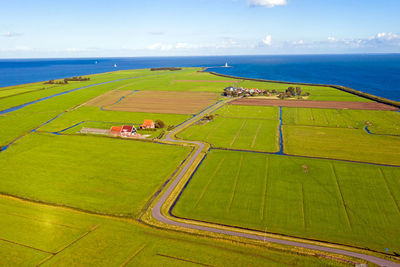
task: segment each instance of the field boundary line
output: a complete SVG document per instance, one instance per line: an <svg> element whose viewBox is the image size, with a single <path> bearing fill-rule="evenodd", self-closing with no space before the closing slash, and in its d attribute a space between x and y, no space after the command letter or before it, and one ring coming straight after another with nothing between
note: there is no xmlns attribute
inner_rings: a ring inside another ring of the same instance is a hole
<svg viewBox="0 0 400 267"><path fill-rule="evenodd" d="M232 204L232 203L234 199L237 187L237 185L239 178L242 167L243 161L243 153L240 158L239 167L235 177L233 190L228 206L228 211L230 211Z"/></svg>
<svg viewBox="0 0 400 267"><path fill-rule="evenodd" d="M145 244L143 245L133 253L133 255L129 257L126 261L121 264L120 266L123 267L130 263L145 247L147 247L148 244Z"/></svg>
<svg viewBox="0 0 400 267"><path fill-rule="evenodd" d="M172 256L158 253L155 254L155 255L163 257L169 258L180 261L188 262L199 265L204 266L215 267L212 265L210 265L197 262L190 260L185 259Z"/></svg>
<svg viewBox="0 0 400 267"><path fill-rule="evenodd" d="M259 122L258 128L257 129L255 135L251 144L251 148L253 148L255 144L257 138L260 130L262 126L262 122Z"/></svg>
<svg viewBox="0 0 400 267"><path fill-rule="evenodd" d="M396 206L399 213L400 215L400 207L396 200L392 191L389 185L386 177L382 169L380 168L378 168L381 175L385 183L385 185L387 188L395 205Z"/></svg>
<svg viewBox="0 0 400 267"><path fill-rule="evenodd" d="M51 256L46 258L40 262L40 263L36 265L36 267L40 266L53 258L60 253L74 244L79 241L90 233L97 229L99 225L95 225L95 226L90 228L89 230L79 237L68 244L51 255Z"/></svg>
<svg viewBox="0 0 400 267"><path fill-rule="evenodd" d="M245 125L247 122L247 120L244 120L242 124L234 137L231 143L230 142L230 147L232 147L232 146L235 142L238 137L239 136L242 129Z"/></svg>
<svg viewBox="0 0 400 267"><path fill-rule="evenodd" d="M7 215L19 217L28 219L33 221L44 222L48 223L49 224L60 226L72 229L81 230L81 228L64 224L54 223L55 222L50 222L43 220L39 220L41 219L31 217L18 214L9 213L0 211L0 213L6 214Z"/></svg>
<svg viewBox="0 0 400 267"><path fill-rule="evenodd" d="M220 120L219 124L216 125L212 128L210 130L207 135L205 140L208 141L209 137L224 123L221 121Z"/></svg>
<svg viewBox="0 0 400 267"><path fill-rule="evenodd" d="M303 226L305 230L307 228L306 219L305 204L305 200L304 187L302 183L301 183L302 199L302 208Z"/></svg>
<svg viewBox="0 0 400 267"><path fill-rule="evenodd" d="M335 182L340 195L340 199L345 212L346 218L348 220L346 220L351 230L352 228L352 227L348 212L341 189L336 172L335 168L334 167L333 163L330 163L331 168L333 176L334 176Z"/></svg>
<svg viewBox="0 0 400 267"><path fill-rule="evenodd" d="M55 253L54 252L50 252L42 249L36 248L32 246L27 245L13 241L8 240L3 238L0 238L0 241L2 241L13 244L19 246L25 247L31 249L45 253L53 255L55 255Z"/></svg>
<svg viewBox="0 0 400 267"><path fill-rule="evenodd" d="M212 175L206 185L203 189L200 195L200 196L195 203L194 207L192 208L197 208L198 205L202 199L206 192L209 186L218 172L222 166L225 160L225 157L221 159L221 160L218 164Z"/></svg>
<svg viewBox="0 0 400 267"><path fill-rule="evenodd" d="M261 212L260 217L261 215L261 221L264 220L264 216L266 201L268 190L268 186L269 168L269 158L267 155L265 162L264 180L263 195Z"/></svg>

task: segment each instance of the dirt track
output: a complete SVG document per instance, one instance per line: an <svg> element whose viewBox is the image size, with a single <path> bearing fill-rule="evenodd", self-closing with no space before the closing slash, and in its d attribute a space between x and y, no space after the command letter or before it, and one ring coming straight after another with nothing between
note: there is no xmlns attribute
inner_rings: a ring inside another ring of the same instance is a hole
<svg viewBox="0 0 400 267"><path fill-rule="evenodd" d="M344 109L374 110L397 111L399 110L396 107L380 103L374 102L360 102L322 101L300 100L274 100L268 99L246 98L241 98L231 102L230 104L235 105L244 105L267 106L274 106L293 107L316 108Z"/></svg>

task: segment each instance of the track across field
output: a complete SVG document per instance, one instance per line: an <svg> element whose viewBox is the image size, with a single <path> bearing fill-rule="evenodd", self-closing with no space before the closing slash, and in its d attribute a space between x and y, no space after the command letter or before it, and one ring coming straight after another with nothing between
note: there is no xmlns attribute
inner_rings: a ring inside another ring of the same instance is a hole
<svg viewBox="0 0 400 267"><path fill-rule="evenodd" d="M302 100L278 100L250 98L241 98L231 102L232 105L244 105L267 106L297 107L314 108L346 109L350 109L373 110L380 110L397 111L400 110L396 107L380 103L374 102L361 102L339 101L324 101Z"/></svg>

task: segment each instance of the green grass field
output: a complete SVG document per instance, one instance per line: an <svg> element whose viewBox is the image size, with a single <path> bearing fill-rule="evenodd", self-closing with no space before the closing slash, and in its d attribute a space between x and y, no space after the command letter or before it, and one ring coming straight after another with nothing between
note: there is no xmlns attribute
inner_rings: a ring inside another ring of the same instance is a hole
<svg viewBox="0 0 400 267"><path fill-rule="evenodd" d="M259 151L275 152L279 150L278 143L278 139L279 111L277 107L266 107L244 106L226 105L214 112L216 116L214 120L206 123L198 123L188 128L178 135L182 139L204 141L209 143L214 147L234 149L254 150Z"/></svg>
<svg viewBox="0 0 400 267"><path fill-rule="evenodd" d="M178 136L184 139L204 141L210 143L213 147L236 149L240 149L262 151L275 152L279 150L278 143L278 126L279 122L276 120L250 119L217 117L212 121L202 124L198 124L190 127L180 134Z"/></svg>
<svg viewBox="0 0 400 267"><path fill-rule="evenodd" d="M400 137L368 135L363 129L330 128L324 127L294 126L286 125L283 128L284 152L288 154L348 160L366 162L395 165L400 165Z"/></svg>
<svg viewBox="0 0 400 267"><path fill-rule="evenodd" d="M368 165L333 161L271 155L255 153L212 150L191 180L171 213L177 216L255 229L259 230L370 248L381 251L388 247L393 251L400 251L400 197L399 168Z"/></svg>
<svg viewBox="0 0 400 267"><path fill-rule="evenodd" d="M0 266L36 266L40 263L44 266L133 266L144 265L148 266L205 265L219 266L226 265L257 266L340 266L340 264L327 260L284 253L268 249L242 246L219 241L211 240L162 231L143 226L133 221L125 221L86 214L62 208L24 202L0 196L0 212L2 219L0 223Z"/></svg>
<svg viewBox="0 0 400 267"><path fill-rule="evenodd" d="M392 111L355 110L337 109L298 108L288 108L284 107L282 110L284 124L293 125L325 126L327 127L354 128L360 129L365 127L367 123L371 126L369 128L371 132L379 134L387 134L400 135L400 113Z"/></svg>
<svg viewBox="0 0 400 267"><path fill-rule="evenodd" d="M65 205L102 213L134 215L139 211L152 194L175 170L189 152L189 148L118 139L105 137L79 136L61 136L46 134L31 134L21 139L1 154L0 165L4 167L0 168L0 192L43 201Z"/></svg>

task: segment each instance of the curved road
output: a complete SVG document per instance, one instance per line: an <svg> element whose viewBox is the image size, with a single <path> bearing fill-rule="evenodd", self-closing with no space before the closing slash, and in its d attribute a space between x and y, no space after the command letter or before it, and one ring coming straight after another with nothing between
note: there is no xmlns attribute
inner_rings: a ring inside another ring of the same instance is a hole
<svg viewBox="0 0 400 267"><path fill-rule="evenodd" d="M315 250L349 256L365 260L380 266L395 266L400 267L400 264L370 255L349 251L304 243L274 238L270 238L257 235L244 233L197 225L179 222L174 221L164 216L161 212L161 208L167 199L181 180L188 170L193 164L195 160L201 153L205 146L203 143L195 141L189 141L177 140L172 137L183 128L196 121L208 112L225 104L225 102L221 102L207 109L191 119L185 122L171 132L166 135L165 140L171 142L191 144L198 145L198 149L193 154L190 159L186 163L183 168L178 174L176 178L169 186L157 202L152 210L152 216L159 221L168 224L176 226L204 231L229 235L264 241L286 245L300 247Z"/></svg>

